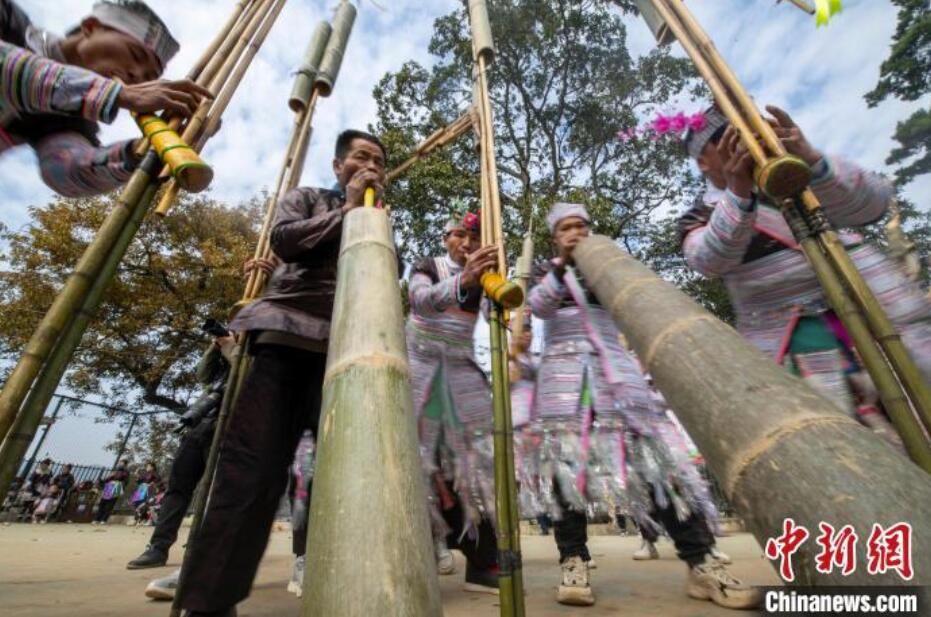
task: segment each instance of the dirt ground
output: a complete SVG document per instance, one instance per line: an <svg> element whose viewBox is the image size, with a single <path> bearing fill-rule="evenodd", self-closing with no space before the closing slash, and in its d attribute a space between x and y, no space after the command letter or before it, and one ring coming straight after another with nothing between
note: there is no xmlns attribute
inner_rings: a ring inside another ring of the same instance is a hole
<svg viewBox="0 0 931 617"><path fill-rule="evenodd" d="M181 554L177 544L166 567L139 571L125 570L125 563L139 554L145 545L152 528L134 528L117 525L102 527L78 524L39 525L17 524L0 526L0 595L5 615L21 617L66 617L103 616L167 617L169 604L146 599L142 593L149 579L163 576L179 565ZM597 605L590 608L563 607L553 600L559 576L556 550L552 537L527 536L522 539L528 617L581 616L590 617L613 616L715 617L736 614L708 603L692 600L684 594L685 566L676 559L672 545L667 539L659 543L660 561L632 562L630 555L640 545L638 536L598 536L591 538L590 547L599 567L592 573ZM285 590L291 571L290 534L286 531L274 532L250 598L240 606L240 617L299 616L301 602ZM733 573L752 584L778 584L778 578L764 558L757 542L747 533L719 539L719 547L734 558ZM445 616L498 616L496 597L461 591L464 562L457 552L458 574L440 578Z"/></svg>

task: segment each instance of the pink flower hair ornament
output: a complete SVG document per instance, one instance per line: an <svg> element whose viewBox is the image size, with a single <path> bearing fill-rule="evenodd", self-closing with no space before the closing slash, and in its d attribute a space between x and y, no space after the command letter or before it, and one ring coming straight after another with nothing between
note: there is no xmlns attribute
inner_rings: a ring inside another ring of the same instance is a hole
<svg viewBox="0 0 931 617"><path fill-rule="evenodd" d="M654 119L638 127L632 127L618 132L617 137L623 142L627 142L636 137L649 135L653 141L663 136L671 134L680 138L687 131L701 131L706 125L706 120L704 112L698 112L689 116L682 112L672 115L658 114Z"/></svg>

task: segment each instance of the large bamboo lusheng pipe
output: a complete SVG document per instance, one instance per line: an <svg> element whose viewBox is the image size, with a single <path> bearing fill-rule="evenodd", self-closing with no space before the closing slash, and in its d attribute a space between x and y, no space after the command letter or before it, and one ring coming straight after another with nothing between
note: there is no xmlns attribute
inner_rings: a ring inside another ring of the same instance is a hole
<svg viewBox="0 0 931 617"><path fill-rule="evenodd" d="M482 285L491 302L489 317L494 425L495 505L499 573L500 613L503 617L522 617L525 613L514 453L506 331L503 308L514 308L523 304L523 292L520 286L506 280L506 262L501 221L501 207L494 147L494 129L487 78L487 68L494 56L492 33L485 0L470 0L469 13L472 36L475 81L473 89L474 102L479 118L479 152L481 159L481 197L482 211L481 226L483 246L498 245L498 270L482 275Z"/></svg>
<svg viewBox="0 0 931 617"><path fill-rule="evenodd" d="M784 519L791 518L813 534L792 560L800 585L906 585L894 571L873 575L866 569L866 539L874 526L910 522L914 577L907 585L931 585L931 479L915 466L904 461L894 448L840 411L801 380L784 371L733 330L603 236L596 236L583 240L574 251L574 260L585 279L626 337L709 464L727 496L761 544L781 534ZM857 546L858 570L846 577L836 567L831 574L817 573L815 556L820 547L814 540L822 520L837 527L851 523L862 540Z"/></svg>
<svg viewBox="0 0 931 617"><path fill-rule="evenodd" d="M386 181L391 182L400 176L416 163L428 156L436 150L450 143L465 133L469 131L472 126L471 112L466 112L450 124L437 130L421 142L415 149L413 156L386 174Z"/></svg>
<svg viewBox="0 0 931 617"><path fill-rule="evenodd" d="M105 263L114 257L114 248L137 206L151 196L149 189L157 180L153 170L159 163L154 151L144 157L142 162L124 187L114 207L83 254L61 292L57 296L36 329L0 394L0 440L4 437L48 358L67 329L75 327L73 318L85 303L90 289L95 283ZM83 328L78 328L77 337L83 332Z"/></svg>
<svg viewBox="0 0 931 617"><path fill-rule="evenodd" d="M336 11L332 23L332 30L319 66L319 70L314 83L315 87L323 97L328 97L334 88L342 63L357 13L355 6L346 0L342 0Z"/></svg>
<svg viewBox="0 0 931 617"><path fill-rule="evenodd" d="M757 181L769 195L799 199L805 211L803 225L792 225L802 249L819 279L832 306L857 307L846 311L841 317L878 388L884 405L891 415L900 417L917 412L926 429L931 431L931 387L925 382L887 317L844 249L836 234L828 225L817 199L807 185L809 173L786 157L785 149L769 124L763 119L752 100L698 23L679 0L637 0L643 15L662 42L670 40L665 34L670 32L678 39L713 92L719 105L738 131L758 165ZM788 218L796 206L793 200L782 210ZM857 303L851 304L846 297L849 293ZM910 424L902 419L896 426ZM763 140L763 145L757 142L756 134ZM784 203L784 198L776 198L776 203ZM872 349L878 344L882 352ZM839 284L825 283L829 279Z"/></svg>
<svg viewBox="0 0 931 617"><path fill-rule="evenodd" d="M145 138L159 157L163 164L168 167L171 176L181 187L190 192L199 192L205 190L213 179L213 171L187 143L161 118L153 114L135 115L136 121Z"/></svg>
<svg viewBox="0 0 931 617"><path fill-rule="evenodd" d="M307 562L302 615L306 617L441 617L442 610L428 515L425 479L422 472L409 376L396 257L387 211L370 207L353 209L344 218L321 416L317 437L318 446L308 533Z"/></svg>
<svg viewBox="0 0 931 617"><path fill-rule="evenodd" d="M235 41L235 36L230 36L233 32L242 22L241 18L247 6L255 0L242 0L236 4L232 13L225 24L195 64L189 71L186 77L202 86L208 85L215 72L211 67L217 57L225 57ZM139 158L143 157L149 149L148 139L142 139L137 146L135 154ZM169 126L176 131L181 127L181 118L174 117L169 120Z"/></svg>
<svg viewBox="0 0 931 617"><path fill-rule="evenodd" d="M219 119L227 107L251 63L275 22L286 0L259 0L252 15L230 54L211 81L209 88L217 97L212 100L206 99L202 101L196 113L189 119L181 136L185 143L191 144L195 152L199 152L206 141L219 125ZM155 210L156 215L165 216L175 201L182 187L173 178L166 183L163 193ZM167 170L163 170L163 175L167 175ZM207 121L210 113L211 120Z"/></svg>
<svg viewBox="0 0 931 617"><path fill-rule="evenodd" d="M285 157L276 180L275 190L268 200L254 255L254 259L271 257L270 230L277 204L284 195L299 184L312 131L312 121L319 92L314 87L307 101L303 101L303 88L301 84L308 76L299 72L288 104L295 113L293 129L285 153ZM193 518L187 546L194 546L205 512L219 455L219 449L232 409L249 366L249 341L243 332L237 335L236 351L231 361L226 387L203 475L193 503ZM233 308L233 314L260 295L266 283L266 274L258 267L250 273L241 299ZM316 50L325 45L330 32L329 25L322 21L314 31L304 63L314 65L319 61ZM186 550L176 592L177 601L172 606L172 617L180 615L180 598L187 574L188 560ZM299 105L294 104L295 94L300 98Z"/></svg>
<svg viewBox="0 0 931 617"><path fill-rule="evenodd" d="M62 333L58 342L50 354L17 415L0 449L0 494L10 485L40 425L47 408L90 321L98 309L104 293L115 276L118 267L152 202L157 188L156 184L150 183L134 208L116 243L108 254L99 274L89 290L83 303L76 312L72 321ZM157 169L158 160L150 155L148 165L154 174Z"/></svg>

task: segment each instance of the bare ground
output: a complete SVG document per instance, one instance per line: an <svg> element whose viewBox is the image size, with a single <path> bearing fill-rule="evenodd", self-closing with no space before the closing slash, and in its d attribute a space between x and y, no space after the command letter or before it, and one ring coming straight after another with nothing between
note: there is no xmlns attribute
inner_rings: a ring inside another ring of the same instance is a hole
<svg viewBox="0 0 931 617"><path fill-rule="evenodd" d="M125 570L125 563L139 554L146 544L152 528L133 528L116 525L101 527L77 524L41 525L15 524L0 526L0 601L5 615L21 617L58 617L109 616L168 617L168 603L147 600L142 593L149 579L164 576L180 564L181 552L176 544L167 567L138 571ZM685 566L677 560L670 541L659 543L660 561L634 562L629 556L639 545L639 537L601 536L591 537L590 548L598 564L592 580L598 604L588 609L556 605L554 598L559 575L555 545L552 537L526 536L522 539L528 617L597 616L721 617L735 613L688 597L684 594ZM286 531L275 531L250 598L240 606L240 617L298 617L301 602L284 590L291 571L290 534ZM778 585L778 579L754 540L748 533L719 539L719 547L734 558L733 573L752 584ZM445 616L498 616L496 597L461 591L464 562L457 552L458 575L440 577Z"/></svg>

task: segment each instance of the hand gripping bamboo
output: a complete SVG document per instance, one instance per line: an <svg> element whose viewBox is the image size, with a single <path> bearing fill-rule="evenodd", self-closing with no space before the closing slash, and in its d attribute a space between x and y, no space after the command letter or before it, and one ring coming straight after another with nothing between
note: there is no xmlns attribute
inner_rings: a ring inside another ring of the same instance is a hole
<svg viewBox="0 0 931 617"><path fill-rule="evenodd" d="M931 387L922 377L891 323L829 224L814 193L807 187L810 171L787 158L785 149L770 125L764 120L739 80L717 51L705 32L680 0L637 0L645 18L655 20L650 26L654 33L670 32L679 41L714 94L716 101L741 137L758 166L756 181L775 203L783 206L783 213L820 283L828 301L843 322L880 393L884 408L889 412L914 461L925 460L931 452L931 447L918 421L924 424L924 430L931 432Z"/></svg>
<svg viewBox="0 0 931 617"><path fill-rule="evenodd" d="M602 306L607 308L621 333L625 336L698 447L726 495L761 545L781 534L784 519L791 518L815 535L822 521L852 525L859 534L869 534L875 524L886 526L905 521L912 525L913 578L908 585L931 585L931 478L906 460L888 443L839 410L806 383L782 369L739 334L603 236L593 236L582 241L573 252L576 264ZM816 571L818 543L808 540L793 559L798 585L904 585L896 571L873 575L863 566L847 577L837 567L827 574ZM856 546L858 563L866 564L866 542Z"/></svg>
<svg viewBox="0 0 931 617"><path fill-rule="evenodd" d="M113 275L141 220L147 212L155 194L159 161L155 152L149 151L123 189L114 208L104 222L39 325L0 394L0 437L5 437L12 423L17 420L15 443L5 444L0 457L0 477L14 472L21 457L20 448L27 446L35 432L47 402L58 383L99 302L103 292ZM199 80L209 73L210 62L205 53L189 76ZM230 34L226 29L234 20L230 20L209 48L222 49L225 43L222 39ZM237 14L244 7L241 3L236 10Z"/></svg>
<svg viewBox="0 0 931 617"><path fill-rule="evenodd" d="M507 333L504 321L504 308L515 308L523 303L523 292L519 286L504 279L506 267L501 219L501 208L494 148L494 132L486 70L494 55L488 11L484 0L470 0L469 9L472 32L475 83L473 88L474 104L479 118L481 169L481 225L483 246L498 245L498 271L482 275L482 285L490 300L489 325L490 334L494 425L495 507L499 573L500 613L503 617L522 617L525 613L516 482L507 349Z"/></svg>

